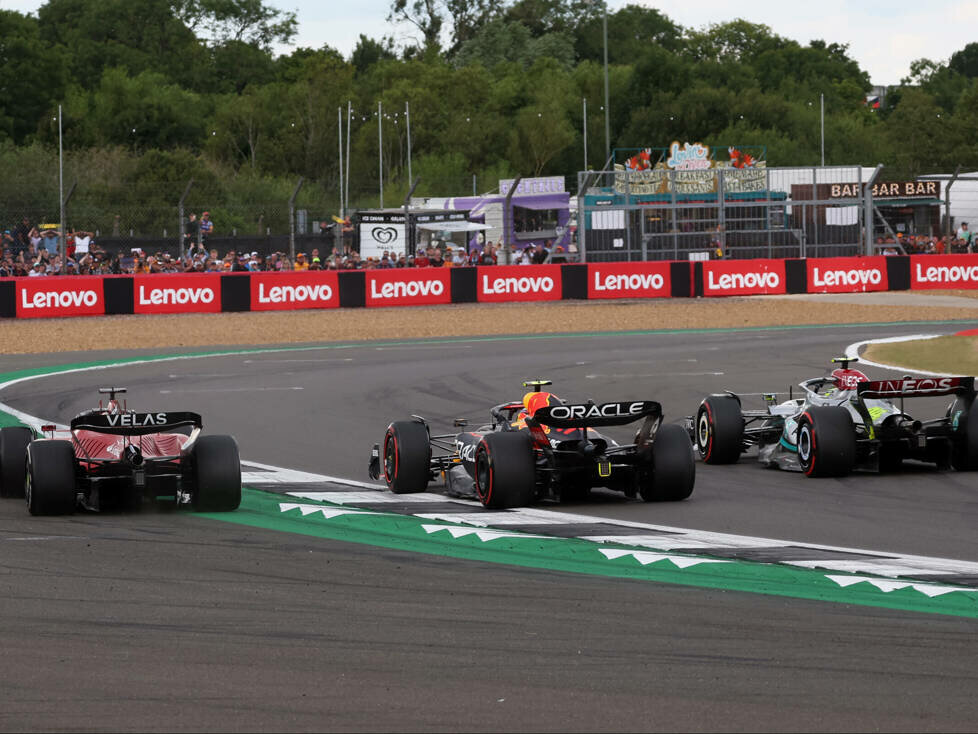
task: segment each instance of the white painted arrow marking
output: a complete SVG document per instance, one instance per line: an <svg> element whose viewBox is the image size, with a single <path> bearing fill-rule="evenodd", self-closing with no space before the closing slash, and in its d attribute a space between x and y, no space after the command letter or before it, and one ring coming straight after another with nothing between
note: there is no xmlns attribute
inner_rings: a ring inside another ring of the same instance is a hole
<svg viewBox="0 0 978 734"><path fill-rule="evenodd" d="M284 513L292 510L299 509L304 517L317 512L322 513L323 517L327 519L345 515L374 515L380 513L344 508L294 503L279 503L280 511Z"/></svg>
<svg viewBox="0 0 978 734"><path fill-rule="evenodd" d="M701 558L685 556L677 556L641 551L622 549L599 549L602 554L611 561L626 556L632 556L643 565L647 565L661 561L668 560L681 570L695 565L706 563L730 563L726 560Z"/></svg>
<svg viewBox="0 0 978 734"><path fill-rule="evenodd" d="M505 538L562 540L551 536L529 535L529 534L483 529L475 527L463 527L444 525L431 525L423 524L422 527L429 535L441 531L448 531L455 539L471 535L475 535L483 542Z"/></svg>
<svg viewBox="0 0 978 734"><path fill-rule="evenodd" d="M868 583L886 593L909 587L932 598L941 595L957 591L975 593L978 589L919 583L907 581L897 581L873 577L855 576L844 576L826 575L826 577L844 588L863 582Z"/></svg>

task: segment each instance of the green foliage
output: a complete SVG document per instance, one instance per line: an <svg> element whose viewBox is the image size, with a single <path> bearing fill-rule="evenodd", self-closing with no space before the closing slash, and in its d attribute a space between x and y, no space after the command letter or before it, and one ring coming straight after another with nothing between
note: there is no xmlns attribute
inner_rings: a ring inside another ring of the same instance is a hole
<svg viewBox="0 0 978 734"><path fill-rule="evenodd" d="M301 48L275 58L269 48L294 36L298 18L261 0L46 0L34 17L0 10L0 162L6 170L31 171L29 188L16 176L0 183L4 211L28 207L40 217L57 210L57 105L62 105L66 179L80 182L71 206L88 228L174 231L174 205L192 177L188 208L210 208L222 231L256 232L284 227L284 204L302 175L301 206L321 216L339 209L340 149L350 172L350 204L378 204L381 164L386 204L400 204L410 187L406 107L409 103L411 172L425 196L470 194L474 174L479 192L491 190L503 176L574 175L585 165L584 128L588 130L588 166L605 162L604 21L607 10L610 148L666 146L674 140L721 145L766 145L769 166L818 164L820 156L820 97L825 99L825 151L827 164L886 164L891 178L978 164L978 42L954 53L947 64L920 58L901 85L887 89L885 109L869 110L863 103L871 81L844 44L816 40L804 45L744 19L686 30L656 9L633 3L612 12L598 0L392 0L389 14L417 31L406 45L362 35L349 59L329 47ZM347 103L356 111L347 125Z"/></svg>

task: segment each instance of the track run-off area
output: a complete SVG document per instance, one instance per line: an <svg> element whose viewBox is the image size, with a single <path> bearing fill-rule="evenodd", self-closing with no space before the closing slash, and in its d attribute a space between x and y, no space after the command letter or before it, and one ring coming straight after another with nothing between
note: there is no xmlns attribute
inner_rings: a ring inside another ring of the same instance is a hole
<svg viewBox="0 0 978 734"><path fill-rule="evenodd" d="M422 495L394 496L365 479L369 451L390 421L418 414L446 433L457 416L483 423L492 404L521 397L524 378L551 378L554 392L567 400L657 399L670 423L692 414L705 394L727 390L758 398L824 372L832 359L871 339L957 333L974 322L542 335L228 349L197 354L145 353L22 356L0 360L0 420L65 422L97 401L97 386L127 386L129 405L140 410L195 410L204 416L205 432L235 434L240 445L246 490L241 510L228 516L153 512L32 519L18 500L0 502L0 574L10 676L0 728L23 728L548 729L972 729L978 717L975 627L978 616L978 475L909 465L904 473L821 480L761 468L749 455L732 467L697 466L696 490L686 503L647 504L597 490L587 502L489 513L473 502L445 497L435 483ZM882 365L871 365L870 377L894 375ZM42 679L55 690L40 692L31 683ZM924 400L930 418L944 407Z"/></svg>

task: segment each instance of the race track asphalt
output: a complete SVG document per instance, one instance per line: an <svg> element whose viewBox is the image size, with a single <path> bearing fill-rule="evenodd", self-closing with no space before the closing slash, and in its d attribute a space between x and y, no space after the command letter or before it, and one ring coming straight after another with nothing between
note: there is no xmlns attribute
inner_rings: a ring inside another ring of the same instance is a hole
<svg viewBox="0 0 978 734"><path fill-rule="evenodd" d="M30 519L20 501L0 502L0 616L4 621L0 729L437 730L974 730L978 715L975 621L961 618L542 571L379 549L221 523L179 512ZM616 335L376 345L202 358L78 373L23 383L0 392L0 402L62 423L92 404L97 385L124 384L133 407L199 410L209 433L234 433L246 460L364 480L367 454L390 420L419 412L436 425L461 415L479 421L490 404L520 396L519 380L546 376L564 399L657 399L671 421L691 413L705 393L726 389L744 393L778 390L818 373L852 341L904 333L949 333L957 327L935 325ZM978 561L978 477L919 469L897 476L861 476L817 482L744 462L728 468L698 466L696 493L685 503L646 505L605 494L586 503L586 513L683 527ZM88 354L0 359L0 369L95 359Z"/></svg>

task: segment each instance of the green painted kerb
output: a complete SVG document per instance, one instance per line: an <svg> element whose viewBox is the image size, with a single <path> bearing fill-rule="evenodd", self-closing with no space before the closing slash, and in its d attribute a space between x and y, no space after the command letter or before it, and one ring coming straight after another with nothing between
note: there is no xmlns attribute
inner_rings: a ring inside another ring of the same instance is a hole
<svg viewBox="0 0 978 734"><path fill-rule="evenodd" d="M912 587L885 592L865 581L842 587L827 576L856 578L853 574L833 573L772 564L738 561L710 562L717 559L662 552L617 544L602 544L579 539L534 536L493 528L475 528L409 516L371 511L355 512L353 508L245 489L241 509L232 513L213 513L205 516L221 521L339 541L353 542L393 549L472 560L559 571L764 594L859 605L978 618L978 591L957 591L931 597ZM682 569L666 557L644 566L634 554L644 557L666 556L694 564ZM342 510L346 513L332 518L314 510L305 515L300 507ZM625 551L620 558L609 559L601 550ZM282 510L283 505L296 505L295 509ZM449 528L463 534L456 538ZM428 532L435 526L445 529Z"/></svg>

